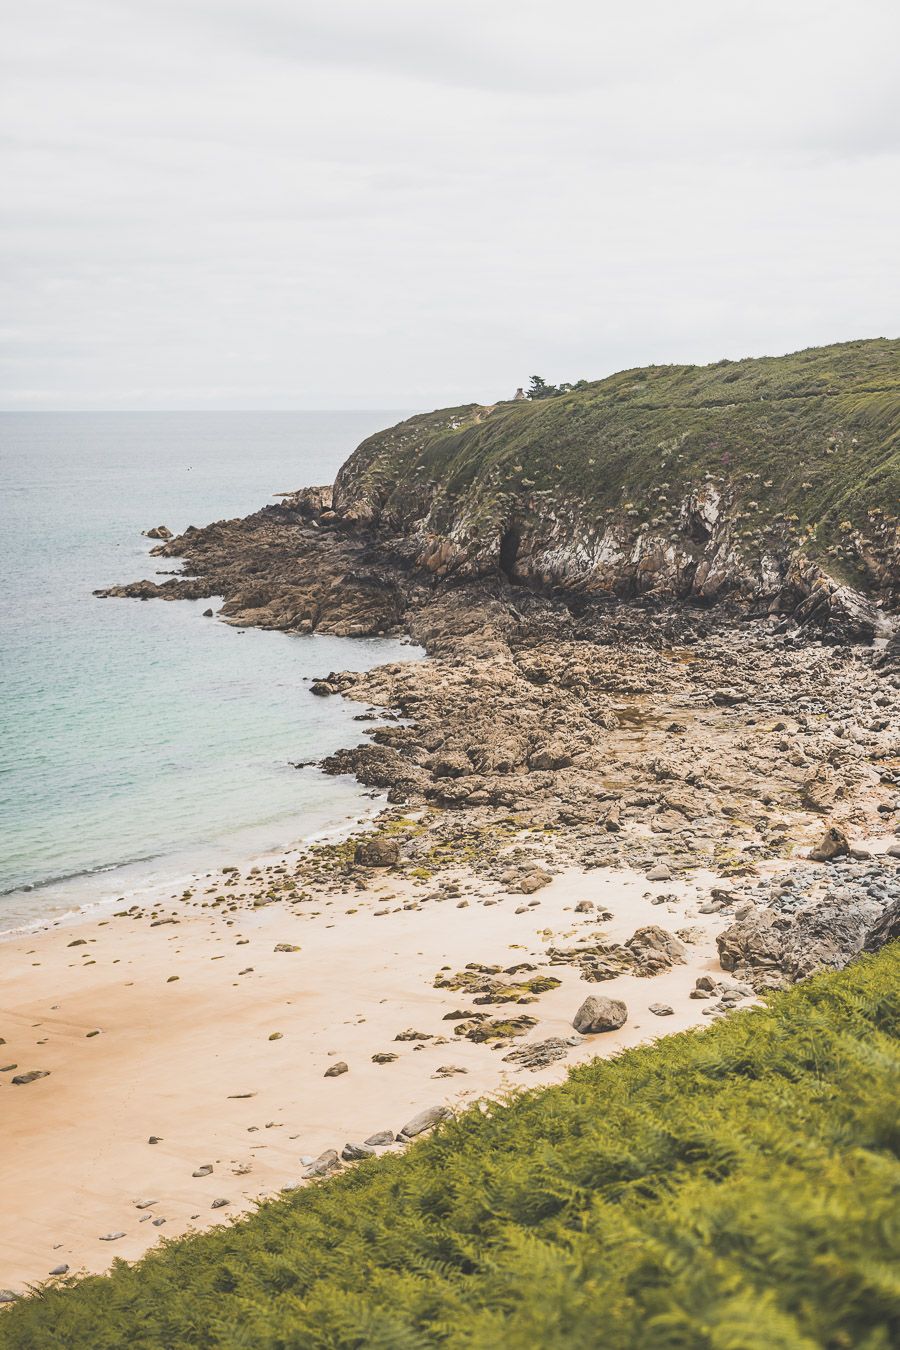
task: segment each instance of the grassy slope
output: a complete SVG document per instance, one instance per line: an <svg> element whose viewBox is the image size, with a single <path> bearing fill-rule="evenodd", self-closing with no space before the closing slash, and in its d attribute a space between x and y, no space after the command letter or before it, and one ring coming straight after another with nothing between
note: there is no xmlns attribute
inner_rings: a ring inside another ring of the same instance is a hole
<svg viewBox="0 0 900 1350"><path fill-rule="evenodd" d="M340 1177L267 1205L242 1224L168 1244L138 1265L21 1303L0 1318L0 1346L19 1350L107 1350L111 1347L278 1347L528 1347L683 1348L687 1350L886 1350L900 1338L897 1075L900 1028L900 944L841 973L822 976L773 999L772 1005L578 1069L561 1087L525 1093L507 1104L466 1114L402 1156L364 1164Z"/></svg>
<svg viewBox="0 0 900 1350"><path fill-rule="evenodd" d="M839 539L842 520L866 529L872 508L896 517L900 500L900 341L877 339L812 349L787 356L692 366L667 366L625 371L554 400L500 404L489 415L473 406L423 416L366 440L341 472L351 496L369 496L407 525L421 513L426 483L437 484L431 525L442 533L458 515L486 524L502 518L510 501L546 491L549 504L567 498L577 503L581 521L601 523L632 509L636 521L662 518L707 473L730 482L750 533L782 529L787 516L799 534L811 525L822 548Z"/></svg>

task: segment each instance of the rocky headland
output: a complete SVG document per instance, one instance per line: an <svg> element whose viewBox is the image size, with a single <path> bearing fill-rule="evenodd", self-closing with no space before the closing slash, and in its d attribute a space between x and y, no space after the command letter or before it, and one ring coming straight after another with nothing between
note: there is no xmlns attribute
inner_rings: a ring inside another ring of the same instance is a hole
<svg viewBox="0 0 900 1350"><path fill-rule="evenodd" d="M146 598L224 597L220 615L230 623L351 636L407 632L431 660L322 676L313 693L348 697L385 710L365 744L331 757L323 767L388 792L390 845L361 853L354 866L388 866L427 882L461 861L490 879L508 874L520 837L549 875L563 866L628 866L657 879L707 868L721 879L706 902L735 921L721 940L722 964L761 987L844 962L876 934L893 931L881 916L898 896L900 638L894 636L900 592L900 343L876 339L761 360L628 371L549 399L461 407L416 417L363 442L329 487L303 489L252 515L163 539L153 554L183 560L182 570L163 581L139 581L103 594ZM777 866L778 881L758 880L763 863Z"/></svg>

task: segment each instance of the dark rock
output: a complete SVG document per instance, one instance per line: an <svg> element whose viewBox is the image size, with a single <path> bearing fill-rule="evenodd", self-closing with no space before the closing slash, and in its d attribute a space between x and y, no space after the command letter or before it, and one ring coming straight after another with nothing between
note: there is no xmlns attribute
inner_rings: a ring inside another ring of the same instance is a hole
<svg viewBox="0 0 900 1350"><path fill-rule="evenodd" d="M371 1135L364 1141L367 1146L378 1147L382 1147L391 1144L395 1141L395 1136L392 1130L382 1130Z"/></svg>
<svg viewBox="0 0 900 1350"><path fill-rule="evenodd" d="M826 830L820 843L809 854L810 861L827 862L849 854L850 848L846 835L836 827L832 826Z"/></svg>
<svg viewBox="0 0 900 1350"><path fill-rule="evenodd" d="M346 1062L338 1061L332 1065L325 1071L324 1076L330 1078L340 1076L348 1072L349 1068Z"/></svg>
<svg viewBox="0 0 900 1350"><path fill-rule="evenodd" d="M874 952L879 950L888 943L900 939L900 896L887 905L885 910L869 931L864 941L864 950Z"/></svg>
<svg viewBox="0 0 900 1350"><path fill-rule="evenodd" d="M399 860L399 846L396 840L378 836L364 840L357 845L354 856L354 861L357 865L369 867L389 867L395 865Z"/></svg>
<svg viewBox="0 0 900 1350"><path fill-rule="evenodd" d="M349 1162L362 1160L375 1155L375 1150L374 1145L347 1143L342 1150L341 1155L342 1160Z"/></svg>

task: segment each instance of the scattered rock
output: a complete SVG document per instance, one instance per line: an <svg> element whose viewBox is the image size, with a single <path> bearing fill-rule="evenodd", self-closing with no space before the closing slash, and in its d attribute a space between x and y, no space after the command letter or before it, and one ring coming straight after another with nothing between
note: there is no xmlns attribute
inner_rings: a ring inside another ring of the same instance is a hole
<svg viewBox="0 0 900 1350"><path fill-rule="evenodd" d="M568 1038L552 1037L540 1042L531 1043L513 1050L503 1056L503 1062L510 1062L531 1070L536 1071L565 1057L573 1046L580 1044L582 1039L579 1035Z"/></svg>
<svg viewBox="0 0 900 1350"><path fill-rule="evenodd" d="M323 1076L327 1078L331 1078L343 1075L349 1071L349 1067L347 1063L343 1061L337 1061L326 1070Z"/></svg>
<svg viewBox="0 0 900 1350"><path fill-rule="evenodd" d="M673 1009L671 1005L663 1003L654 1003L649 1006L649 1011L654 1015L662 1017L673 1015Z"/></svg>
<svg viewBox="0 0 900 1350"><path fill-rule="evenodd" d="M13 1085L26 1085L50 1075L50 1071L42 1070L33 1070L22 1074L18 1074L13 1077L11 1081Z"/></svg>
<svg viewBox="0 0 900 1350"><path fill-rule="evenodd" d="M442 1121L450 1117L452 1113L449 1108L443 1105L438 1105L426 1109L420 1112L404 1125L400 1133L408 1139L416 1136L432 1128Z"/></svg>
<svg viewBox="0 0 900 1350"><path fill-rule="evenodd" d="M519 879L518 888L523 894L531 894L551 883L553 879L552 874L541 869L535 869Z"/></svg>
<svg viewBox="0 0 900 1350"><path fill-rule="evenodd" d="M683 944L673 935L657 925L650 925L637 930L625 945L635 960L635 974L642 976L652 976L669 969L676 965L685 963L687 959L687 951Z"/></svg>
<svg viewBox="0 0 900 1350"><path fill-rule="evenodd" d="M820 842L809 854L810 861L828 862L840 857L848 855L850 851L849 843L845 834L834 825L827 829Z"/></svg>
<svg viewBox="0 0 900 1350"><path fill-rule="evenodd" d="M323 1176L340 1169L340 1161L337 1151L333 1149L329 1149L320 1154L305 1170L303 1174L305 1178Z"/></svg>
<svg viewBox="0 0 900 1350"><path fill-rule="evenodd" d="M354 861L358 866L373 867L388 867L396 865L399 860L399 846L396 840L379 836L361 841L357 846L354 855Z"/></svg>
<svg viewBox="0 0 900 1350"><path fill-rule="evenodd" d="M578 1032L585 1034L591 1034L619 1029L625 1022L628 1016L626 1004L620 1000L610 999L603 996L590 996L584 1000L573 1020L573 1025Z"/></svg>
<svg viewBox="0 0 900 1350"><path fill-rule="evenodd" d="M375 1147L367 1144L360 1144L346 1143L341 1153L341 1157L345 1162L362 1160L375 1155Z"/></svg>
<svg viewBox="0 0 900 1350"><path fill-rule="evenodd" d="M364 1141L367 1146L378 1147L382 1147L391 1144L395 1141L395 1136L392 1130L382 1130L371 1135Z"/></svg>

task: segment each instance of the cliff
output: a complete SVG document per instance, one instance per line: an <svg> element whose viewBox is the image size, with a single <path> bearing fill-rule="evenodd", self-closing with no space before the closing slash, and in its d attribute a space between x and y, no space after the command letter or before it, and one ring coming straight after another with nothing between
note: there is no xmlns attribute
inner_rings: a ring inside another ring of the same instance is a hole
<svg viewBox="0 0 900 1350"><path fill-rule="evenodd" d="M877 339L817 348L782 357L628 370L552 399L465 406L418 416L364 441L339 472L332 499L336 520L370 529L391 554L440 578L483 578L503 573L516 583L627 598L639 596L710 603L728 599L757 613L785 611L840 636L871 637L881 624L877 606L894 611L900 601L900 341Z"/></svg>

